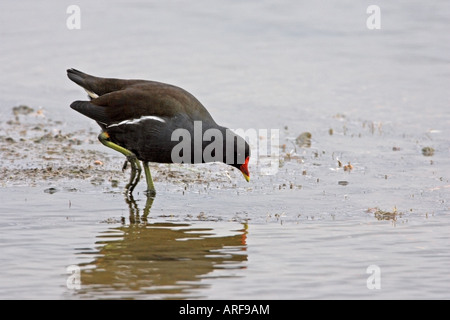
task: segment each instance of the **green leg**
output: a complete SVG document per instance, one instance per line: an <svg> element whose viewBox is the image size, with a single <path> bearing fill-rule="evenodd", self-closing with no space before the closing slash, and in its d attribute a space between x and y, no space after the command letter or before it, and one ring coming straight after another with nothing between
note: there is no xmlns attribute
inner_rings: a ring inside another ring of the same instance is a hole
<svg viewBox="0 0 450 320"><path fill-rule="evenodd" d="M146 193L148 197L153 197L156 195L156 191L154 185L151 174L148 164L148 162L144 161L143 160L143 165L146 178L147 186L147 188Z"/></svg>
<svg viewBox="0 0 450 320"><path fill-rule="evenodd" d="M139 182L142 170L141 166L138 159L134 153L114 143L109 140L109 134L106 132L102 132L98 137L99 141L104 145L112 149L121 153L127 157L127 161L131 163L131 175L130 180L126 187L128 193L131 194L134 189Z"/></svg>

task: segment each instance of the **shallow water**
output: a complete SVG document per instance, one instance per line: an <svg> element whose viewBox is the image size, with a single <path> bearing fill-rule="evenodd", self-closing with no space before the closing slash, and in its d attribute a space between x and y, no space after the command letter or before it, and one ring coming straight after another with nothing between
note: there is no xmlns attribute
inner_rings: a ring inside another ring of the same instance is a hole
<svg viewBox="0 0 450 320"><path fill-rule="evenodd" d="M379 1L382 17L380 30L367 30L367 4L322 1L277 3L242 1L234 4L202 3L94 2L77 1L81 9L81 30L67 30L67 5L56 1L45 7L33 1L0 4L0 149L1 155L0 180L0 299L93 299L116 298L149 299L321 299L450 298L449 266L450 114L448 38L450 5L440 0L432 6L410 1ZM176 84L195 94L219 123L232 128L279 130L280 146L275 174L266 176L262 163L252 160L250 183L224 165L179 166L151 165L158 194L152 204L146 202L143 183L138 185L134 199L125 199L122 194L129 172L121 173L123 158L97 143L97 125L69 108L69 103L86 95L66 78L65 69L70 67L101 76L151 79ZM28 114L14 115L11 108L24 103L34 109ZM295 144L296 139L303 132L311 133L311 146ZM435 150L431 156L422 151L426 146Z"/></svg>

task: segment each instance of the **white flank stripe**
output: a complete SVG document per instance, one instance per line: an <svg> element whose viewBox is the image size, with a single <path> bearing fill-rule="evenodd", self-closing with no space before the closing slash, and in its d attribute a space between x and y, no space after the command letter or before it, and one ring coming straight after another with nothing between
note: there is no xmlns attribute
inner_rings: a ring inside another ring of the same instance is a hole
<svg viewBox="0 0 450 320"><path fill-rule="evenodd" d="M158 121L163 123L167 122L165 120L159 117L155 116L144 116L138 119L126 120L116 124L112 124L106 127L108 128L117 126L124 125L136 124L142 121L149 120L153 120Z"/></svg>

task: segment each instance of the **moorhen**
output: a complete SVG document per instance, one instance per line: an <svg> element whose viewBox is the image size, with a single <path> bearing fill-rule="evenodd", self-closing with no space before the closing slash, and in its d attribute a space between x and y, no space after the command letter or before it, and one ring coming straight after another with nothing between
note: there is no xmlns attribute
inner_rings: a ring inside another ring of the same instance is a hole
<svg viewBox="0 0 450 320"><path fill-rule="evenodd" d="M230 130L217 124L206 109L193 95L181 88L171 85L154 81L140 80L129 80L95 77L74 69L68 69L67 74L70 80L84 88L90 97L90 101L75 101L69 106L84 115L96 121L100 126L102 131L98 137L101 143L125 155L127 159L124 166L125 169L128 161L131 165L131 176L129 182L126 186L126 190L130 196L139 181L142 170L139 161L142 161L147 183L147 195L154 196L156 193L149 167L147 162L166 163L203 163L220 161L239 169L249 182L249 173L248 166L250 155L250 147L244 139Z"/></svg>

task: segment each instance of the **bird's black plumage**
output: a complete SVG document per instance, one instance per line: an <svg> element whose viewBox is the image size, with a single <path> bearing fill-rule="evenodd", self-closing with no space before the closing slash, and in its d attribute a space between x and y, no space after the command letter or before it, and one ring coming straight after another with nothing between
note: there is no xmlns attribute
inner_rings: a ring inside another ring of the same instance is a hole
<svg viewBox="0 0 450 320"><path fill-rule="evenodd" d="M87 91L90 97L90 101L74 101L70 106L75 110L96 121L107 135L109 140L113 143L132 152L142 162L175 163L173 150L181 140L174 139L173 134L180 128L191 135L191 148L187 148L184 152L191 152L190 156L184 153L183 162L194 163L211 162L208 157L199 156L194 154L201 147L200 153L216 138L198 143L208 129L214 129L218 136L222 135L222 150L218 149L213 152L222 154L224 156L213 158L238 168L243 172L247 180L249 175L247 166L250 153L250 148L243 138L233 133L228 129L217 124L203 105L191 94L185 90L175 86L155 81L139 80L129 80L95 77L74 69L68 69L67 73L68 77ZM233 154L233 160L226 156L231 150ZM234 140L231 144L226 142L226 138ZM195 130L201 128L199 132Z"/></svg>

